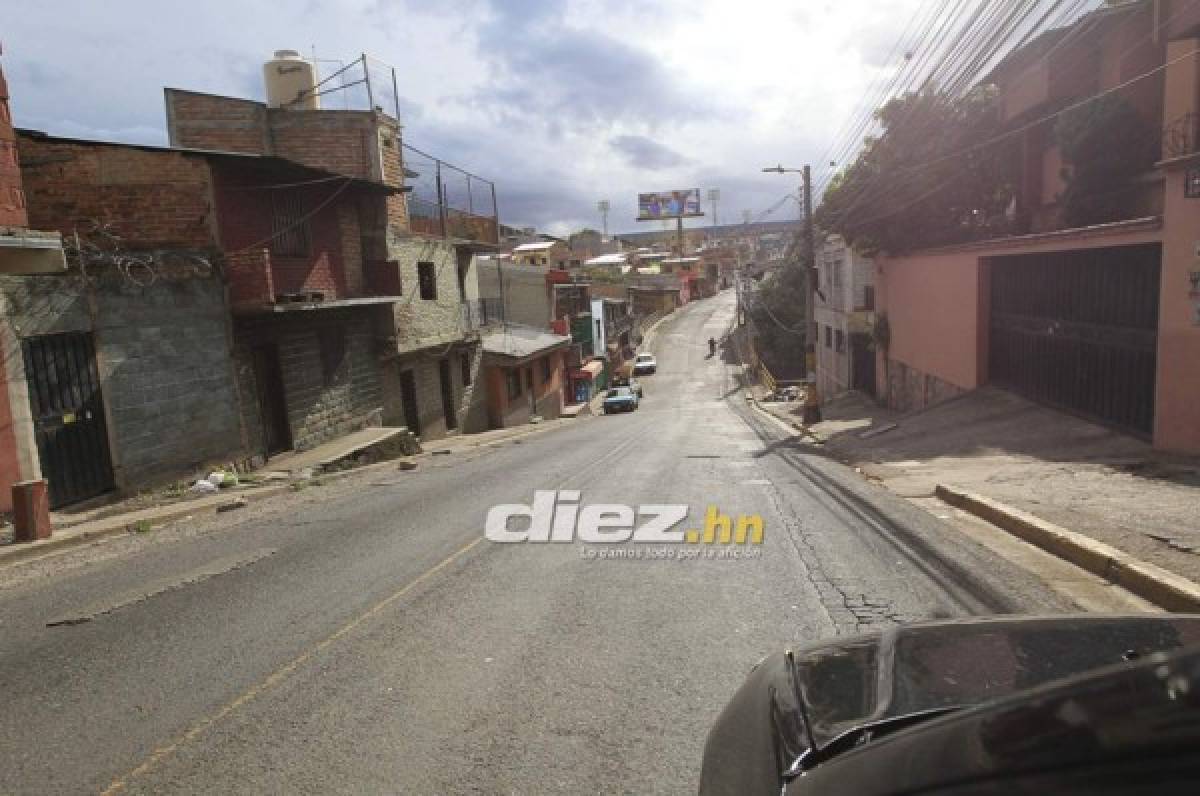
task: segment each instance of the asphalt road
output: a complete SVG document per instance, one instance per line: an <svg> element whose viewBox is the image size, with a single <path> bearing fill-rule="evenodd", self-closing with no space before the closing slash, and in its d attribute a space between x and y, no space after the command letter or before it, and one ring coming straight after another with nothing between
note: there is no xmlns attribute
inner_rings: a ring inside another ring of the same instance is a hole
<svg viewBox="0 0 1200 796"><path fill-rule="evenodd" d="M904 620L972 614L1069 610L1069 606L1033 577L973 544L929 515L790 440L746 404L734 381L730 352L709 359L705 340L723 335L733 319L733 296L728 293L687 306L662 325L655 344L660 363L637 413L581 419L568 427L492 447L430 457L415 471L364 474L229 514L90 548L35 567L0 569L0 793L161 792L239 793L690 792L695 788L705 731L756 660L781 647ZM766 535L754 558L592 559L598 544L498 544L483 539L484 516L492 505L531 501L535 489L580 489L583 503L688 504L693 528L711 504L730 515L761 514Z"/></svg>

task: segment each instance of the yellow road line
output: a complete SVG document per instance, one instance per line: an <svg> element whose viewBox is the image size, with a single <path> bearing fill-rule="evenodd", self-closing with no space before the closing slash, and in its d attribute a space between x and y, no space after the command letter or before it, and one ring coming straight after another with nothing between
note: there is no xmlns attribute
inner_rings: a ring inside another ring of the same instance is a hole
<svg viewBox="0 0 1200 796"><path fill-rule="evenodd" d="M264 679L225 705L219 710L195 723L185 732L168 743L158 747L138 766L115 780L102 792L103 796L122 792L132 780L147 773L184 744L203 734L208 728L221 721L268 690L277 685L316 655L401 598L418 585L445 568L484 540L481 536L461 548L407 584L302 653L270 674Z"/></svg>

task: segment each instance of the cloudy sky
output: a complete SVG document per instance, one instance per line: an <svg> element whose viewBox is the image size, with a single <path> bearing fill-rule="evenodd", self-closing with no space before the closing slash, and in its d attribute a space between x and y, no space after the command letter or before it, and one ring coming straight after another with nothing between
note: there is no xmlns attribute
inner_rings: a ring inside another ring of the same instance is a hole
<svg viewBox="0 0 1200 796"><path fill-rule="evenodd" d="M141 143L166 143L162 86L263 99L261 64L275 49L289 48L331 59L352 59L363 51L396 67L406 141L496 182L502 222L560 234L585 226L599 227L596 200L611 200L610 231L633 231L637 191L720 188L720 221L741 220L744 209L758 216L795 188L795 175L762 174L764 164L821 164L843 123L877 77L899 67L885 59L920 0L679 0L584 2L545 0L321 0L317 2L122 0L7 0L2 38L15 124L56 134ZM797 218L797 203L789 201L769 218Z"/></svg>

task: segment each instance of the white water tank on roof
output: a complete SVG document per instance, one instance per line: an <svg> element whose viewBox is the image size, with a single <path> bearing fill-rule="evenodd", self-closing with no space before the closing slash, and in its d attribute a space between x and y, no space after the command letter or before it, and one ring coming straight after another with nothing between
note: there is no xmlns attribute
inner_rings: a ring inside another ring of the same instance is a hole
<svg viewBox="0 0 1200 796"><path fill-rule="evenodd" d="M313 63L302 58L299 52L294 50L276 50L272 59L265 63L263 67L268 106L300 110L316 110L320 108L319 98L316 94L316 69Z"/></svg>

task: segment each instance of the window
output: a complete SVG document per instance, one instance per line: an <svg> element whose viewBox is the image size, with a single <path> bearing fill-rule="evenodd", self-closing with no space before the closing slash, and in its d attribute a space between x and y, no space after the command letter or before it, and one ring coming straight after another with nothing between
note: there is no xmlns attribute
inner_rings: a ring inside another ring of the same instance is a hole
<svg viewBox="0 0 1200 796"><path fill-rule="evenodd" d="M553 373L551 362L551 357L547 356L541 360L542 374L542 382L545 383L550 381Z"/></svg>
<svg viewBox="0 0 1200 796"><path fill-rule="evenodd" d="M863 292L862 309L867 310L874 310L875 306L875 293L873 285L865 285L863 288Z"/></svg>
<svg viewBox="0 0 1200 796"><path fill-rule="evenodd" d="M519 397L522 392L520 375L520 371L516 369L507 369L505 372L507 391L507 396L509 400L513 400Z"/></svg>
<svg viewBox="0 0 1200 796"><path fill-rule="evenodd" d="M845 351L845 345L844 332L840 329L835 331L835 350L840 353Z"/></svg>
<svg viewBox="0 0 1200 796"><path fill-rule="evenodd" d="M348 379L348 371L344 328L339 326L321 329L318 334L322 369L322 384L327 387L346 383Z"/></svg>
<svg viewBox="0 0 1200 796"><path fill-rule="evenodd" d="M272 253L279 256L295 256L300 257L308 255L310 251L310 238L308 221L305 217L303 204L300 194L294 191L274 191L272 199L272 237L270 247Z"/></svg>
<svg viewBox="0 0 1200 796"><path fill-rule="evenodd" d="M826 348L832 347L832 327L826 325L824 329L825 333L824 341Z"/></svg>
<svg viewBox="0 0 1200 796"><path fill-rule="evenodd" d="M419 292L421 300L437 300L437 295L436 268L434 263L430 262L418 262L418 276Z"/></svg>
<svg viewBox="0 0 1200 796"><path fill-rule="evenodd" d="M529 367L525 369L525 375L526 387L532 391L534 384L533 367Z"/></svg>
<svg viewBox="0 0 1200 796"><path fill-rule="evenodd" d="M461 375L462 385L465 387L471 385L471 355L463 353L460 358Z"/></svg>

